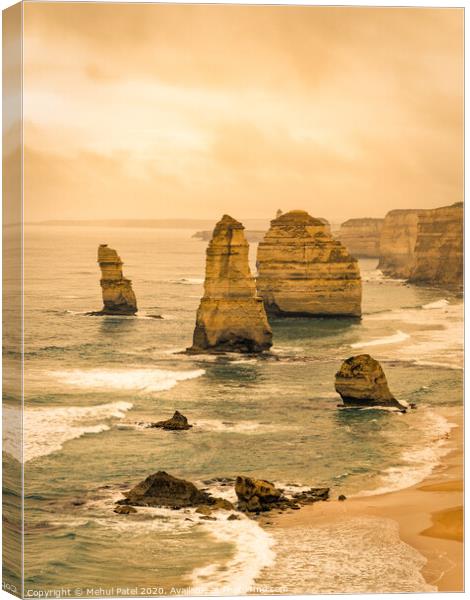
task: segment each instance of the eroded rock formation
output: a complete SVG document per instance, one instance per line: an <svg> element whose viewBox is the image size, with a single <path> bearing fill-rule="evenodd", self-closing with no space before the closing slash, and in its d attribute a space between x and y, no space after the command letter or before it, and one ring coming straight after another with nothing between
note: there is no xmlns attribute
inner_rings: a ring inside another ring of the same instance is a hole
<svg viewBox="0 0 470 600"><path fill-rule="evenodd" d="M215 499L208 494L200 490L192 483L183 479L177 478L163 471L149 475L146 479L138 484L124 495L125 499L117 501L117 505L144 506L189 507L204 505L211 505L215 503Z"/></svg>
<svg viewBox="0 0 470 600"><path fill-rule="evenodd" d="M302 505L307 505L315 502L328 500L329 496L330 488L313 488L295 493L288 497L284 494L283 490L276 488L273 483L260 479L255 479L244 476L237 476L235 483L235 491L237 496L238 502L237 508L243 512L254 513L265 512L274 509L280 510L295 509L300 509Z"/></svg>
<svg viewBox="0 0 470 600"><path fill-rule="evenodd" d="M187 430L193 427L188 423L188 419L182 414L178 411L175 411L174 415L170 419L152 423L147 427L154 428L161 428L165 430L177 431L178 430Z"/></svg>
<svg viewBox="0 0 470 600"><path fill-rule="evenodd" d="M98 261L101 271L101 278L100 282L102 290L103 304L103 309L97 313L91 314L114 315L134 315L137 311L137 304L135 295L132 288L131 281L123 276L122 267L123 263L115 250L110 248L105 244L101 244L98 249Z"/></svg>
<svg viewBox="0 0 470 600"><path fill-rule="evenodd" d="M362 407L365 406L380 406L393 407L404 411L410 406L405 402L399 401L390 392L386 378L380 363L368 354L363 354L348 358L342 364L340 369L335 376L335 390L341 397L345 405Z"/></svg>
<svg viewBox="0 0 470 600"><path fill-rule="evenodd" d="M416 241L414 266L410 275L410 282L425 283L460 288L463 284L463 203L457 203L450 206L424 211L420 214Z"/></svg>
<svg viewBox="0 0 470 600"><path fill-rule="evenodd" d="M426 211L411 209L409 210L393 210L387 213L383 223L380 241L380 255L378 267L387 276L406 279L410 277L415 265L415 249L418 232L418 225L419 217Z"/></svg>
<svg viewBox="0 0 470 600"><path fill-rule="evenodd" d="M197 312L196 325L190 352L217 352L230 351L252 353L258 353L269 349L272 344L272 333L267 318L262 299L257 295L255 281L250 271L248 260L248 244L245 238L243 225L228 215L224 215L215 228L206 253L206 272L203 297Z"/></svg>
<svg viewBox="0 0 470 600"><path fill-rule="evenodd" d="M369 258L379 257L380 251L380 237L384 219L368 218L354 218L342 223L339 231L337 237L346 247L353 256Z"/></svg>
<svg viewBox="0 0 470 600"><path fill-rule="evenodd" d="M340 242L333 238L323 220L312 217L305 211L296 210L285 213L271 222L271 227L258 247L257 261L258 269L258 290L264 301L268 314L283 316L344 316L359 317L361 313L361 302L362 290L360 273L357 261Z"/></svg>

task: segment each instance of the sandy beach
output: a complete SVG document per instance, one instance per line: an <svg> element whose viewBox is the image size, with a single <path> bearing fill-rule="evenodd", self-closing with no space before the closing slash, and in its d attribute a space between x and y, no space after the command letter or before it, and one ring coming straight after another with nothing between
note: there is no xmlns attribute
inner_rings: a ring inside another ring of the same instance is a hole
<svg viewBox="0 0 470 600"><path fill-rule="evenodd" d="M463 559L463 416L458 419L453 419L457 426L450 433L448 442L450 450L428 478L416 485L399 491L373 496L351 498L340 502L336 498L281 515L269 517L270 527L282 528L297 527L314 527L346 518L365 516L377 516L391 519L398 523L400 538L421 553L428 560L422 570L422 574L427 583L436 587L441 592L464 592Z"/></svg>

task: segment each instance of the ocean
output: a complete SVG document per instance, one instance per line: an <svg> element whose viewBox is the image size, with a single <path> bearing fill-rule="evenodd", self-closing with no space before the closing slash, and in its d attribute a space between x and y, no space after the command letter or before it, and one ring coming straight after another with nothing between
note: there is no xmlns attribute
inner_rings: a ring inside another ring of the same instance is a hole
<svg viewBox="0 0 470 600"><path fill-rule="evenodd" d="M268 479L283 487L329 486L332 497L375 494L411 486L426 477L448 449L447 435L462 406L463 300L454 293L384 278L371 258L360 262L363 284L363 320L289 318L272 322L274 344L270 357L187 355L180 353L191 344L196 312L203 289L206 243L191 238L192 230L34 226L25 227L25 589L33 594L50 589L98 590L98 595L145 595L196 593L214 595L262 591L290 593L385 591L422 591L428 588L420 573L424 558L399 539L396 524L386 519L357 519L301 531L265 530L252 520L229 521L222 511L216 521L200 521L192 510L140 509L137 516L113 514L113 504L124 491L160 469L232 499L234 490L215 479L243 474ZM345 410L338 408L339 398L334 390L334 376L344 358L367 351L382 363L393 394L418 406L406 415L385 410ZM139 307L138 317L91 317L84 313L102 308L96 252L100 242L116 249L124 261L124 275L132 280ZM177 408L195 427L183 433L144 428L146 423L169 418ZM19 458L20 450L14 439L5 439L4 459ZM5 401L7 419L18 418L17 408ZM249 254L254 271L256 247L253 243Z"/></svg>

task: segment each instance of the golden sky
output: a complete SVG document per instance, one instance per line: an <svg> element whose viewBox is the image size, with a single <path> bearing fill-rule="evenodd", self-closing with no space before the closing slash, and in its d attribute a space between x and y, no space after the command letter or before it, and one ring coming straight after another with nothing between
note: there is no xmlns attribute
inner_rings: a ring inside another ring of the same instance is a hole
<svg viewBox="0 0 470 600"><path fill-rule="evenodd" d="M187 5L26 3L24 15L24 103L26 220L61 219L198 217L216 218L226 211L238 218L271 218L277 209L307 209L311 214L336 220L364 216L383 216L389 209L439 206L463 200L463 9L363 8Z"/></svg>

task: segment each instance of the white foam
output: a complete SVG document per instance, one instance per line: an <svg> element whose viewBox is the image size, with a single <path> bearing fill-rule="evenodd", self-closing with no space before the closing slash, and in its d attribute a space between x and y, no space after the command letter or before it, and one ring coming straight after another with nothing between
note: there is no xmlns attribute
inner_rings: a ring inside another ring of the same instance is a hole
<svg viewBox="0 0 470 600"><path fill-rule="evenodd" d="M408 488L419 483L428 477L440 462L441 458L449 452L448 435L452 428L456 426L441 415L429 410L425 414L421 427L423 432L423 438L420 443L425 446L404 451L400 458L402 465L386 468L382 476L382 485L372 490L365 490L357 494L357 496L366 496L377 495Z"/></svg>
<svg viewBox="0 0 470 600"><path fill-rule="evenodd" d="M87 389L107 389L134 390L151 393L172 389L178 382L196 378L202 376L205 372L204 370L178 371L138 368L140 369L93 369L87 370L79 369L56 371L52 371L48 374L64 384Z"/></svg>
<svg viewBox="0 0 470 600"><path fill-rule="evenodd" d="M253 521L245 517L235 521L219 520L215 526L209 523L205 526L215 540L220 543L230 543L234 545L234 553L226 562L221 564L217 562L194 570L192 576L191 595L205 595L212 596L227 595L234 596L247 594L251 589L256 579L263 569L274 563L275 556L273 545L274 541L270 534Z"/></svg>
<svg viewBox="0 0 470 600"><path fill-rule="evenodd" d="M426 310L430 310L444 308L448 306L449 305L449 301L445 299L441 299L424 305L421 307Z"/></svg>
<svg viewBox="0 0 470 600"><path fill-rule="evenodd" d="M194 423L194 431L200 429L206 431L225 433L259 434L274 433L279 431L292 429L292 427L276 425L277 424L265 424L253 421L233 421L235 422L206 419L196 419Z"/></svg>
<svg viewBox="0 0 470 600"><path fill-rule="evenodd" d="M410 335L402 331L397 331L395 334L381 338L376 339L368 341L354 343L350 345L353 348L369 347L374 346L379 346L399 343L406 340L410 338Z"/></svg>
<svg viewBox="0 0 470 600"><path fill-rule="evenodd" d="M285 586L285 594L297 594L423 592L437 591L435 587L427 584L420 571L427 561L419 552L400 539L397 523L389 519L369 516L343 519L316 527L295 527L273 531L277 557L272 567L265 569L257 581L262 587L265 583L268 589Z"/></svg>
<svg viewBox="0 0 470 600"><path fill-rule="evenodd" d="M127 411L131 409L133 405L128 402L120 401L96 406L72 407L29 407L25 409L24 415L23 458L24 462L59 451L67 441L78 438L86 434L96 434L108 430L113 419L122 419ZM4 440L4 450L21 462L21 447L19 442L8 438ZM11 419L16 419L19 425L20 411L15 407L5 406L4 411L4 417L11 423Z"/></svg>

